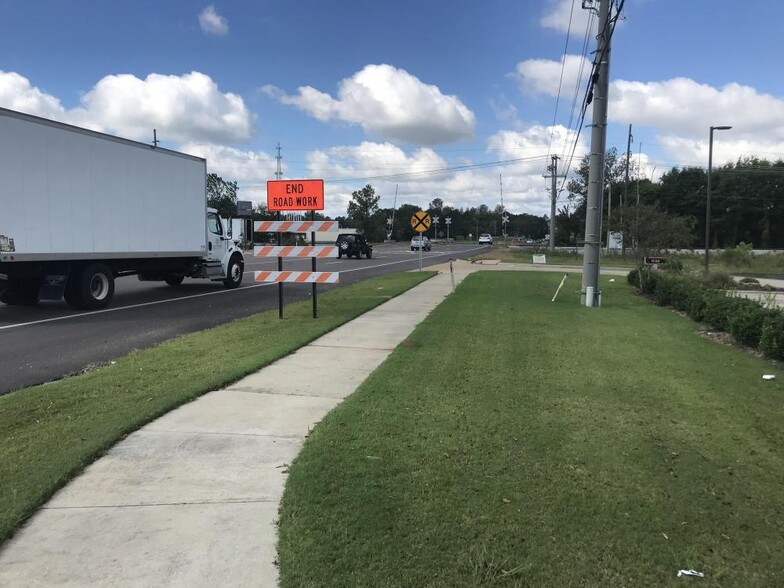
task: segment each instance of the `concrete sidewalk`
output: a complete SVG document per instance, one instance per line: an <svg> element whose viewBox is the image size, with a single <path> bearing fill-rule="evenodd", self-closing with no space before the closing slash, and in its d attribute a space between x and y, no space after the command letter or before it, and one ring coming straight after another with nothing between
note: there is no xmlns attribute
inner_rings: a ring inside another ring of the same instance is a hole
<svg viewBox="0 0 784 588"><path fill-rule="evenodd" d="M222 390L211 392L159 418L126 438L60 491L0 550L0 586L277 586L275 521L289 465L298 453L308 432L324 415L355 390L453 289L448 264L439 268L446 271L335 330L289 356ZM475 267L462 262L454 275L456 284Z"/></svg>

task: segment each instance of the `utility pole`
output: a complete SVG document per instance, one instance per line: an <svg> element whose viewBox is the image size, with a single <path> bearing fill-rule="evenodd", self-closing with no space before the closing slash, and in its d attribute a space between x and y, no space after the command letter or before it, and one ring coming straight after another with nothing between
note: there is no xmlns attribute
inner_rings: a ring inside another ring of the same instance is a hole
<svg viewBox="0 0 784 588"><path fill-rule="evenodd" d="M281 153L281 147L279 141L277 144L277 154L276 158L277 162L277 167L275 176L277 181L282 179L282 171L281 164L282 160Z"/></svg>
<svg viewBox="0 0 784 588"><path fill-rule="evenodd" d="M555 244L555 220L556 210L557 188L557 162L559 158L557 155L551 155L552 163L547 168L551 175L545 175L544 178L551 178L551 188L550 223L549 250L554 252Z"/></svg>
<svg viewBox="0 0 784 588"><path fill-rule="evenodd" d="M505 218L505 213L503 197L503 191L502 174L499 173L500 198L501 202L501 210L502 226L502 230L504 241L506 240L505 225L504 216Z"/></svg>
<svg viewBox="0 0 784 588"><path fill-rule="evenodd" d="M625 167L624 196L622 204L628 204L628 191L629 175L629 171L631 152L631 144L633 139L632 132L632 126L630 123L629 128L627 144L626 163Z"/></svg>
<svg viewBox="0 0 784 588"><path fill-rule="evenodd" d="M592 90L593 94L592 129L585 230L584 255L581 294L581 304L588 306L601 306L601 292L599 284L599 265L601 236L600 216L604 182L604 165L606 145L606 137L609 79L610 41L611 32L609 15L610 7L610 0L599 0L596 59Z"/></svg>

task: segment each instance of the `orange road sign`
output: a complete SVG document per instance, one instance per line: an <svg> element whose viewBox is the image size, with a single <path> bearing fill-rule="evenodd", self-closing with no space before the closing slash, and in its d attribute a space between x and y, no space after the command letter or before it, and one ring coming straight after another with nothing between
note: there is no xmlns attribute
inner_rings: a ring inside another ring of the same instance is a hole
<svg viewBox="0 0 784 588"><path fill-rule="evenodd" d="M255 271L255 282L276 282L280 283L284 282L305 283L339 283L339 272L318 272L296 271Z"/></svg>
<svg viewBox="0 0 784 588"><path fill-rule="evenodd" d="M277 257L294 258L313 257L318 258L333 257L337 257L338 249L333 245L323 245L319 246L255 246L254 251L254 257Z"/></svg>
<svg viewBox="0 0 784 588"><path fill-rule="evenodd" d="M267 182L267 207L269 211L324 210L324 180L272 180Z"/></svg>
<svg viewBox="0 0 784 588"><path fill-rule="evenodd" d="M299 233L315 231L316 232L327 232L339 229L338 221L255 221L254 226L254 232L292 232Z"/></svg>
<svg viewBox="0 0 784 588"><path fill-rule="evenodd" d="M429 229L432 221L430 216L425 212L420 210L413 215L411 219L411 225L414 230L420 233L423 233Z"/></svg>

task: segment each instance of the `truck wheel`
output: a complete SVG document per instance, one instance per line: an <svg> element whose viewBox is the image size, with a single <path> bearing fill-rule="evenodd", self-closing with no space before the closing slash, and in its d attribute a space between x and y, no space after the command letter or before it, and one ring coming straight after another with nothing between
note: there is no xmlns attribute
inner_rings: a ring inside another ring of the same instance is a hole
<svg viewBox="0 0 784 588"><path fill-rule="evenodd" d="M372 257L372 250L368 250L366 255L368 259L371 259Z"/></svg>
<svg viewBox="0 0 784 588"><path fill-rule="evenodd" d="M0 295L0 302L10 305L33 306L39 302L39 292L41 283L41 279L31 278L19 279L13 287L9 286Z"/></svg>
<svg viewBox="0 0 784 588"><path fill-rule="evenodd" d="M226 279L223 282L226 288L233 289L239 287L243 279L244 265L239 256L231 256L228 266Z"/></svg>
<svg viewBox="0 0 784 588"><path fill-rule="evenodd" d="M165 280L166 283L171 286L177 286L181 285L184 279L184 275L180 274L170 274Z"/></svg>
<svg viewBox="0 0 784 588"><path fill-rule="evenodd" d="M66 299L70 304L86 310L96 310L108 306L113 296L115 286L114 281L114 276L110 268L104 264L96 263L85 267L76 273L72 291L68 294L68 287L66 291Z"/></svg>

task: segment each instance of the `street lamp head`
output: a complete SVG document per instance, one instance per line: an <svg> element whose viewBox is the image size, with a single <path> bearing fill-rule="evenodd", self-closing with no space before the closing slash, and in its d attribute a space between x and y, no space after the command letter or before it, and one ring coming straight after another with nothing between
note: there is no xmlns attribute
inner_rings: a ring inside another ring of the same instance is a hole
<svg viewBox="0 0 784 588"><path fill-rule="evenodd" d="M732 126L712 126L711 129L714 130L728 130L732 129Z"/></svg>

